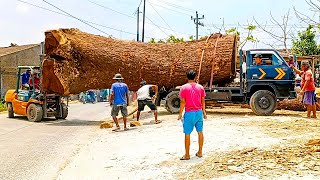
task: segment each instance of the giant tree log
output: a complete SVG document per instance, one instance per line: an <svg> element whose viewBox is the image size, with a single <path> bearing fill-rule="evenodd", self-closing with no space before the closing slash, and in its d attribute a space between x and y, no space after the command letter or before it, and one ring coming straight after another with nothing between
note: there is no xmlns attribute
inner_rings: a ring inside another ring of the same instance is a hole
<svg viewBox="0 0 320 180"><path fill-rule="evenodd" d="M286 110L301 111L305 111L307 110L306 106L302 103L302 97L297 96L299 97L295 99L286 99L282 101L281 100L278 104L278 109L281 110L281 109ZM320 106L319 102L316 102L317 111L319 111L320 110Z"/></svg>
<svg viewBox="0 0 320 180"><path fill-rule="evenodd" d="M228 35L214 34L205 39L195 41L176 43L145 43L130 41L123 41L82 32L77 29L60 29L45 32L45 48L46 54L43 64L43 77L42 82L44 91L56 93L63 95L76 94L89 89L97 89L110 88L114 80L112 80L114 74L121 73L124 78L124 82L129 85L129 89L134 91L138 89L141 80L145 80L150 84L154 84L167 89L184 84L187 80L186 75L187 70L194 69L197 73L200 68L200 74L199 83L204 84L210 81L212 68L213 70L213 83L229 82L235 75L235 63L236 55L237 37L233 35ZM204 51L203 58L201 58L203 49Z"/></svg>

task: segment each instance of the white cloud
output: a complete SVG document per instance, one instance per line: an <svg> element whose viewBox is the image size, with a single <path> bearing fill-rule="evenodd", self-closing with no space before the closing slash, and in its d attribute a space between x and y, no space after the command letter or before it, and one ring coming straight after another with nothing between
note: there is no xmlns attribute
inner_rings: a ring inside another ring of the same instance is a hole
<svg viewBox="0 0 320 180"><path fill-rule="evenodd" d="M18 3L16 7L16 12L21 14L25 14L29 12L30 9L28 5L27 7L27 5L22 3Z"/></svg>

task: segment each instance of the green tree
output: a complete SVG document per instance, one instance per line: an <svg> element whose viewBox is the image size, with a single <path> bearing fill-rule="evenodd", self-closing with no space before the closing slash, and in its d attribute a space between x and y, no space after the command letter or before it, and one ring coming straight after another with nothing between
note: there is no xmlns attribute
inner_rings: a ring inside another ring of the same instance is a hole
<svg viewBox="0 0 320 180"><path fill-rule="evenodd" d="M192 41L194 40L194 36L192 34L190 37L189 35L189 40Z"/></svg>
<svg viewBox="0 0 320 180"><path fill-rule="evenodd" d="M247 30L247 34L243 41L242 42L241 40L239 45L241 49L242 49L247 42L251 42L253 43L258 42L258 39L253 36L252 34L254 30L256 30L257 27L254 25L249 25L244 29ZM234 34L238 36L240 36L240 33L237 28L234 27L225 31L227 32L225 33L230 34Z"/></svg>
<svg viewBox="0 0 320 180"><path fill-rule="evenodd" d="M172 35L167 39L166 38L166 42L171 43L185 42L184 41L184 39L182 38L178 38Z"/></svg>
<svg viewBox="0 0 320 180"><path fill-rule="evenodd" d="M165 43L163 42L172 43L184 42L184 38L178 38L172 35L168 38L166 39L161 39L157 41L157 43ZM155 38L150 38L149 43L156 43L156 39L155 41Z"/></svg>
<svg viewBox="0 0 320 180"><path fill-rule="evenodd" d="M293 44L292 51L299 56L315 55L319 55L320 51L319 52L319 48L315 40L316 32L313 28L314 28L313 25L309 25L309 27L304 31L298 32L298 39L291 40Z"/></svg>
<svg viewBox="0 0 320 180"><path fill-rule="evenodd" d="M156 43L155 38L150 38L149 43L155 43L155 41Z"/></svg>

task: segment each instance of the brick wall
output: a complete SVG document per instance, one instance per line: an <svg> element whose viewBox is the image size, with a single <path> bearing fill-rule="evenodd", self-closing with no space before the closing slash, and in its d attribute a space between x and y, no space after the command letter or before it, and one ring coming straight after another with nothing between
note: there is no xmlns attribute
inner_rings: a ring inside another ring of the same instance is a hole
<svg viewBox="0 0 320 180"><path fill-rule="evenodd" d="M0 57L0 96L3 97L8 89L15 89L16 85L17 66L28 66L26 65L35 66L39 66L40 64L40 57L39 59L40 51L40 43L39 46L32 47L28 49L6 55Z"/></svg>

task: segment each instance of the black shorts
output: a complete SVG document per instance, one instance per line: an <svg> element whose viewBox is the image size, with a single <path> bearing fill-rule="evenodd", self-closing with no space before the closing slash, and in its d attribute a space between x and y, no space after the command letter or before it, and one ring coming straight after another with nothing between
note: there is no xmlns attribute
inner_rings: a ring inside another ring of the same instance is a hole
<svg viewBox="0 0 320 180"><path fill-rule="evenodd" d="M157 110L157 108L155 104L150 100L138 100L138 111L143 111L146 104L151 110Z"/></svg>

